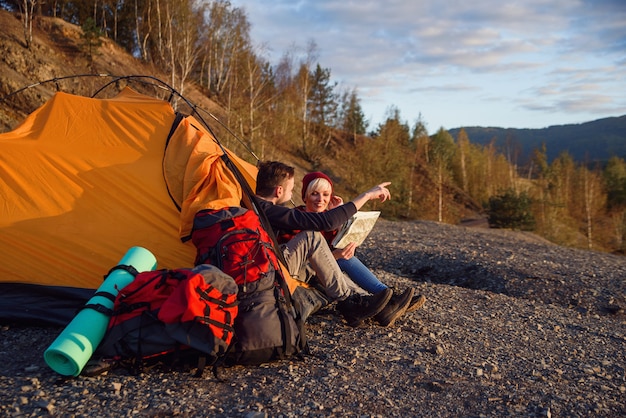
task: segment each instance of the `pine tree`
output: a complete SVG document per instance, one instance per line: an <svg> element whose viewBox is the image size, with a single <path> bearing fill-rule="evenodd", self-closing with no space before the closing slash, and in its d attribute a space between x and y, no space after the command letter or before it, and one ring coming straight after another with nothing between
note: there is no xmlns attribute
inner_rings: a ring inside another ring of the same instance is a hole
<svg viewBox="0 0 626 418"><path fill-rule="evenodd" d="M87 55L91 64L93 60L93 56L98 47L101 46L102 42L100 38L102 34L100 30L96 25L95 20L90 17L86 19L86 20L82 27L83 32L82 36L83 42L82 46Z"/></svg>
<svg viewBox="0 0 626 418"><path fill-rule="evenodd" d="M353 143L356 142L357 135L363 135L366 133L368 124L365 118L356 89L352 89L349 93L344 93L341 102L341 117L340 127L348 133L350 133Z"/></svg>

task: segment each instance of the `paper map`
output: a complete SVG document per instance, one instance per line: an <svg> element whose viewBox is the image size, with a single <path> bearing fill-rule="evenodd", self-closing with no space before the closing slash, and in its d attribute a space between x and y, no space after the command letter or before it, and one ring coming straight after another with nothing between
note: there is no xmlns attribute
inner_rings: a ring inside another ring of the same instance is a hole
<svg viewBox="0 0 626 418"><path fill-rule="evenodd" d="M333 247L341 249L345 247L351 242L355 242L357 246L361 245L373 228L380 214L380 211L359 211L341 227L337 235L332 242Z"/></svg>

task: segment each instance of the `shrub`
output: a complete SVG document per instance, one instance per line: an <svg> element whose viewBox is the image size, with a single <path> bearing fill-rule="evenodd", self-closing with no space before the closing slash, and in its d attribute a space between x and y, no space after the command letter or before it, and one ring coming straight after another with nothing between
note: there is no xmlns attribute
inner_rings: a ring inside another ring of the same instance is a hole
<svg viewBox="0 0 626 418"><path fill-rule="evenodd" d="M535 220L531 210L531 205L532 201L526 192L518 193L511 189L507 189L504 193L490 197L488 204L488 221L490 226L496 228L507 228L525 230L529 231L534 229L535 225Z"/></svg>

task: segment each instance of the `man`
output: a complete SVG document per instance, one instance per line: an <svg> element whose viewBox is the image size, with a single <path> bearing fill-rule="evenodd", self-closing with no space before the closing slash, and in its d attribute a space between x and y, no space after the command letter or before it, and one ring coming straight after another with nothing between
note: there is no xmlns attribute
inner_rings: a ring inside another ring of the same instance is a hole
<svg viewBox="0 0 626 418"><path fill-rule="evenodd" d="M308 264L312 268L327 297L338 302L337 307L350 326L358 326L363 321L380 313L387 305L393 293L391 289L386 289L371 296L345 276L339 267L325 238L318 231L337 229L370 200L378 199L383 202L391 198L388 188L389 182L383 183L361 194L351 201L326 212L319 213L300 211L283 205L291 200L295 181L294 168L279 162L260 162L257 178L256 194L260 198L259 203L275 232L301 230L293 238L282 246L288 270L293 277L305 281L304 273ZM308 295L304 296L295 292L294 297L305 305L306 316L323 306Z"/></svg>

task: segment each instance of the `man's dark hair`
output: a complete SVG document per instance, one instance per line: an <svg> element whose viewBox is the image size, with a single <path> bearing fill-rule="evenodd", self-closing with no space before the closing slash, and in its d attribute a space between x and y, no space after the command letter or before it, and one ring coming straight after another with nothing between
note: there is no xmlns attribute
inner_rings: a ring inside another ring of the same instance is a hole
<svg viewBox="0 0 626 418"><path fill-rule="evenodd" d="M256 189L256 194L263 197L266 197L271 195L276 187L284 184L285 181L293 177L294 177L295 172L294 168L278 161L266 161L258 163L258 169Z"/></svg>

